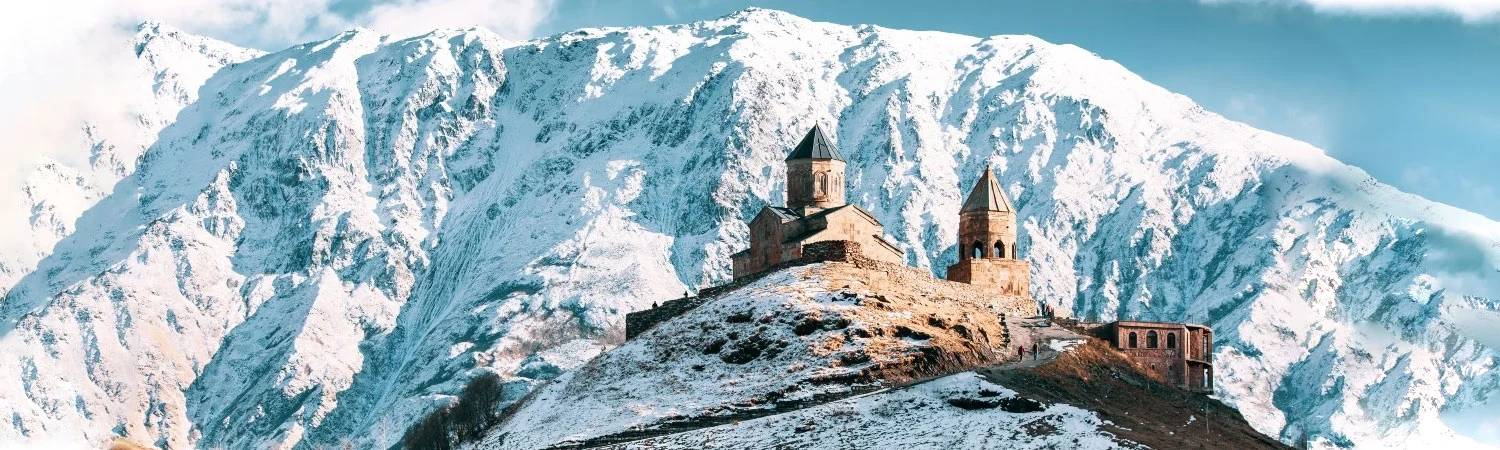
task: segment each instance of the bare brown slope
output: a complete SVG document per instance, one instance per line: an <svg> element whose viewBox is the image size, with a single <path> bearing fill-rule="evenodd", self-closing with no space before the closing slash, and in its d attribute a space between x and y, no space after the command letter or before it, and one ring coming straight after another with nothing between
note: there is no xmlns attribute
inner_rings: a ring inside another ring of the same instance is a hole
<svg viewBox="0 0 1500 450"><path fill-rule="evenodd" d="M1291 448L1254 430L1238 411L1206 396L1190 393L1171 386L1102 341L1091 339L1086 343L1066 352L1052 362L1033 368L1006 370L983 370L979 373L993 382L1014 390L1029 398L1048 403L1063 403L1090 410L1111 423L1110 431L1123 438L1160 449L1285 449Z"/></svg>

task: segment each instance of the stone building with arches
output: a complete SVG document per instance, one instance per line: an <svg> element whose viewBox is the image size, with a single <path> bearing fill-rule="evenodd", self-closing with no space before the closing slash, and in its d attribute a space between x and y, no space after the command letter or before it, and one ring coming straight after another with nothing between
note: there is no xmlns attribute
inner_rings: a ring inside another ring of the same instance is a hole
<svg viewBox="0 0 1500 450"><path fill-rule="evenodd" d="M1213 392L1213 369L1212 365L1213 335L1211 328L1202 325L1178 323L1136 321L1118 321L1102 325L1094 330L1095 336L1110 342L1119 350L1129 355L1146 368L1162 376L1167 382L1189 391Z"/></svg>

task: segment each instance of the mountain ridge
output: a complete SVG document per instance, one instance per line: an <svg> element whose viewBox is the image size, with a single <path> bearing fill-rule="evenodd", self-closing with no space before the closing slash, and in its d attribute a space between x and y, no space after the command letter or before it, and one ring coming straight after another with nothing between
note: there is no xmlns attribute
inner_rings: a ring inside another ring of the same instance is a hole
<svg viewBox="0 0 1500 450"><path fill-rule="evenodd" d="M728 279L728 255L744 244L746 215L780 197L779 165L787 149L814 122L838 125L830 136L849 159L850 198L881 218L917 267L932 269L949 262L961 187L989 163L1022 213L1021 253L1033 262L1034 296L1085 317L1199 318L1219 329L1224 396L1261 430L1281 439L1391 446L1412 438L1464 442L1437 419L1437 410L1480 404L1497 388L1492 351L1453 326L1455 311L1495 311L1495 302L1458 293L1490 293L1497 279L1495 222L1400 193L1302 143L1225 120L1084 50L1027 37L980 38L817 23L779 12L752 10L717 20L677 26L583 30L525 42L507 42L476 31L443 32L397 41L358 31L268 54L217 71L110 197L92 208L59 248L6 294L0 314L20 325L0 339L13 360L0 361L0 378L21 381L0 394L17 402L0 437L35 440L27 431L78 429L90 440L121 433L139 441L177 445L310 446L362 435L361 446L387 441L481 370L499 373L517 393L619 341L623 313ZM80 386L48 383L40 374L87 382ZM118 217L137 217L141 228L119 228ZM137 393L125 403L111 389Z"/></svg>

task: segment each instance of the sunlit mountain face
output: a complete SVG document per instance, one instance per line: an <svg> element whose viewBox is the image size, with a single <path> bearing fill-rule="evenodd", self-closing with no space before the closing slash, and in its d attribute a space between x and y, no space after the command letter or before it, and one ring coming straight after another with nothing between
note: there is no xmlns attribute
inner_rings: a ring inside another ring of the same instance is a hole
<svg viewBox="0 0 1500 450"><path fill-rule="evenodd" d="M848 161L848 197L880 219L911 265L939 272L954 261L959 203L987 164L1019 211L1019 255L1031 262L1032 295L1064 313L1095 321L1122 318L1208 323L1215 328L1217 395L1264 433L1285 441L1376 448L1469 444L1438 417L1480 406L1500 385L1485 334L1500 307L1500 223L1395 190L1307 144L1224 119L1085 50L1025 36L976 37L813 22L777 11L748 10L716 20L667 27L586 29L526 42L505 41L483 30L442 31L399 41L362 29L265 55L150 25L138 37L137 53L157 96L142 132L153 138L141 149L97 147L112 169L79 174L53 165L34 176L32 253L5 255L0 324L0 441L97 443L118 435L156 446L242 448L393 445L406 428L482 372L499 374L511 401L623 341L623 314L730 279L730 255L747 246L747 220L764 205L783 203L785 154L815 123L822 126Z"/></svg>

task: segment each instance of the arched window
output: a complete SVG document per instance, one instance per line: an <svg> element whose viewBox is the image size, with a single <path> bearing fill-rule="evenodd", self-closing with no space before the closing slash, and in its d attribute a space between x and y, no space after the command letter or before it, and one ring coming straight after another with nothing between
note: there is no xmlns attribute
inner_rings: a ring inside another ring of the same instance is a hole
<svg viewBox="0 0 1500 450"><path fill-rule="evenodd" d="M814 197L821 198L826 196L827 189L827 178L825 172L820 171L815 173L814 178Z"/></svg>
<svg viewBox="0 0 1500 450"><path fill-rule="evenodd" d="M1202 341L1203 339L1203 346L1202 351L1205 356L1211 354L1211 350L1210 346L1211 342L1209 335L1204 335Z"/></svg>
<svg viewBox="0 0 1500 450"><path fill-rule="evenodd" d="M1146 339L1146 348L1158 348L1158 335L1156 331L1152 330L1147 332Z"/></svg>
<svg viewBox="0 0 1500 450"><path fill-rule="evenodd" d="M984 247L981 243L977 241L973 243L971 253L973 258L977 259L985 257L984 252Z"/></svg>
<svg viewBox="0 0 1500 450"><path fill-rule="evenodd" d="M1173 349L1177 348L1177 339L1175 333L1168 332L1166 340L1166 348Z"/></svg>
<svg viewBox="0 0 1500 450"><path fill-rule="evenodd" d="M1005 244L1001 241L996 241L994 246L995 252L995 256L998 258L1004 258L1007 254L1005 250Z"/></svg>
<svg viewBox="0 0 1500 450"><path fill-rule="evenodd" d="M1128 335L1128 348L1135 348L1138 346L1137 335L1135 332L1130 332Z"/></svg>

